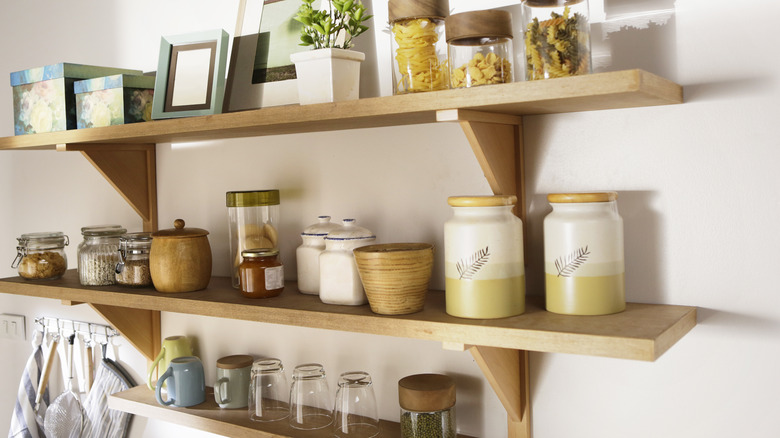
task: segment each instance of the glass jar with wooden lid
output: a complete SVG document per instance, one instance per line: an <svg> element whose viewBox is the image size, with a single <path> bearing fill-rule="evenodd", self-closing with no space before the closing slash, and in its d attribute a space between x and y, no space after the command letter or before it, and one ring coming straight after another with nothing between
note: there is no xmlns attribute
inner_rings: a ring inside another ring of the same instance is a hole
<svg viewBox="0 0 780 438"><path fill-rule="evenodd" d="M441 90L449 88L447 60L447 49L444 20L449 14L449 0L390 0L388 4L389 19L392 35L393 94Z"/></svg>
<svg viewBox="0 0 780 438"><path fill-rule="evenodd" d="M449 16L445 21L451 89L513 82L513 72L512 68L513 46L512 17L508 11L496 10L483 10L460 13Z"/></svg>
<svg viewBox="0 0 780 438"><path fill-rule="evenodd" d="M400 417L401 433L403 438L426 438L431 437L456 438L456 421L455 414L456 392L455 382L451 377L440 374L418 374L404 377L398 381L398 392L400 408Z"/></svg>
<svg viewBox="0 0 780 438"><path fill-rule="evenodd" d="M591 72L591 51L588 0L526 0L522 2L523 18L523 26L526 63L526 80L535 80L564 77L587 74Z"/></svg>

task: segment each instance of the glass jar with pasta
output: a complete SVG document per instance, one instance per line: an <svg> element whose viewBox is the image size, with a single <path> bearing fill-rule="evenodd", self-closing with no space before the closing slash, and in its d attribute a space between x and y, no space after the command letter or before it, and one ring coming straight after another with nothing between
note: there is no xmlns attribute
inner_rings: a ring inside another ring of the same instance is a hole
<svg viewBox="0 0 780 438"><path fill-rule="evenodd" d="M448 14L448 0L390 0L388 4L389 19L392 33L393 78L394 82L393 93L400 94L448 89L447 49L444 34L444 20Z"/></svg>
<svg viewBox="0 0 780 438"><path fill-rule="evenodd" d="M523 26L526 62L526 80L534 80L582 75L591 73L590 27L588 17L588 0L524 0L523 5Z"/></svg>
<svg viewBox="0 0 780 438"><path fill-rule="evenodd" d="M451 88L460 88L513 82L512 61L513 52L512 43L512 19L509 11L495 10L483 10L455 14L446 18L446 29Z"/></svg>

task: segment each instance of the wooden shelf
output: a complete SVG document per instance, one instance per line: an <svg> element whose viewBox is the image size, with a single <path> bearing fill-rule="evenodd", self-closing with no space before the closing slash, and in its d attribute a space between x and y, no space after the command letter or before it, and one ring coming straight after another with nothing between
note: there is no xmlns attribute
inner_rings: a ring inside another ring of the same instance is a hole
<svg viewBox="0 0 780 438"><path fill-rule="evenodd" d="M161 420L205 431L235 438L286 437L317 437L330 436L325 430L307 431L292 429L285 420L273 422L257 422L250 420L246 409L220 409L214 399L213 388L206 387L206 401L196 406L185 408L163 406L157 403L154 393L143 385L138 386L109 396L108 403L110 408L142 416ZM380 436L384 438L401 437L400 424L380 419ZM462 438L469 438L463 435L457 435Z"/></svg>
<svg viewBox="0 0 780 438"><path fill-rule="evenodd" d="M317 297L298 293L294 283L288 283L280 297L262 300L245 298L231 286L228 277L214 277L206 290L177 294L160 293L150 289L130 289L117 286L97 287L82 287L75 271L70 270L62 279L48 282L31 282L16 276L0 280L0 292L135 309L172 312L325 329L439 341L449 345L474 345L507 349L579 354L652 361L660 356L696 324L696 307L629 303L624 312L612 315L583 317L560 315L547 312L533 299L529 299L526 313L520 316L493 320L472 320L448 316L444 310L444 292L430 291L423 311L411 315L385 316L374 314L368 306L343 306L323 304Z"/></svg>
<svg viewBox="0 0 780 438"><path fill-rule="evenodd" d="M542 81L519 82L482 87L363 99L352 101L301 106L291 105L207 116L164 120L142 123L0 138L0 149L50 149L59 144L90 143L104 143L108 146L119 143L154 143L204 140L338 130L429 123L435 123L440 111L458 109L517 116L638 107L682 103L682 87L668 80L641 70L626 70Z"/></svg>

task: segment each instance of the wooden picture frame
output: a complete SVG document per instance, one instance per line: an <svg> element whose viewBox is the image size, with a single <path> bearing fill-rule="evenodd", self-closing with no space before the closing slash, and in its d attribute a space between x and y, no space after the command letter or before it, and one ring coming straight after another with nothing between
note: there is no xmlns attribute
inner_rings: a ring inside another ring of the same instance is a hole
<svg viewBox="0 0 780 438"><path fill-rule="evenodd" d="M263 31L262 28L270 25L291 28L299 24L288 17L281 21L278 17L270 16L265 6L276 8L286 5L289 14L289 10L296 11L300 4L300 0L239 0L238 14L228 71L224 110L226 112L299 103L296 78L269 82L262 80L258 82L256 71L257 57L267 55L262 43L265 42L267 46L277 49L281 46L278 41L268 41L276 35L273 31ZM300 36L296 33L294 42L286 41L288 47L291 43L296 51L310 50L306 47L298 46ZM294 70L293 63L289 60L289 66Z"/></svg>
<svg viewBox="0 0 780 438"><path fill-rule="evenodd" d="M227 58L228 34L222 29L171 36L163 36L161 40L152 111L152 119L187 117L222 113L225 85L225 71Z"/></svg>

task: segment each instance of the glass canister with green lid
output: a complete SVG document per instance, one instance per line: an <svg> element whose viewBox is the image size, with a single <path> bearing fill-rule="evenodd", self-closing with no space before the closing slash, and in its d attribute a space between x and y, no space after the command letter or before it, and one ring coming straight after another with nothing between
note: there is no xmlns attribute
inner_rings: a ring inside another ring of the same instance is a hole
<svg viewBox="0 0 780 438"><path fill-rule="evenodd" d="M67 257L64 249L69 243L68 236L60 232L41 232L23 234L18 238L17 255L10 267L18 269L18 275L27 280L51 280L61 278L67 270Z"/></svg>
<svg viewBox="0 0 780 438"><path fill-rule="evenodd" d="M111 226L103 228L93 227L86 227L82 230L83 240L78 249L78 270L80 283L85 286L116 285L116 267L119 262L119 238L128 230Z"/></svg>
<svg viewBox="0 0 780 438"><path fill-rule="evenodd" d="M279 190L274 190L233 191L226 193L226 205L228 209L229 227L229 247L232 270L232 284L235 289L240 288L239 267L242 261L242 251L255 248L279 249L279 239L278 235L280 199Z"/></svg>

